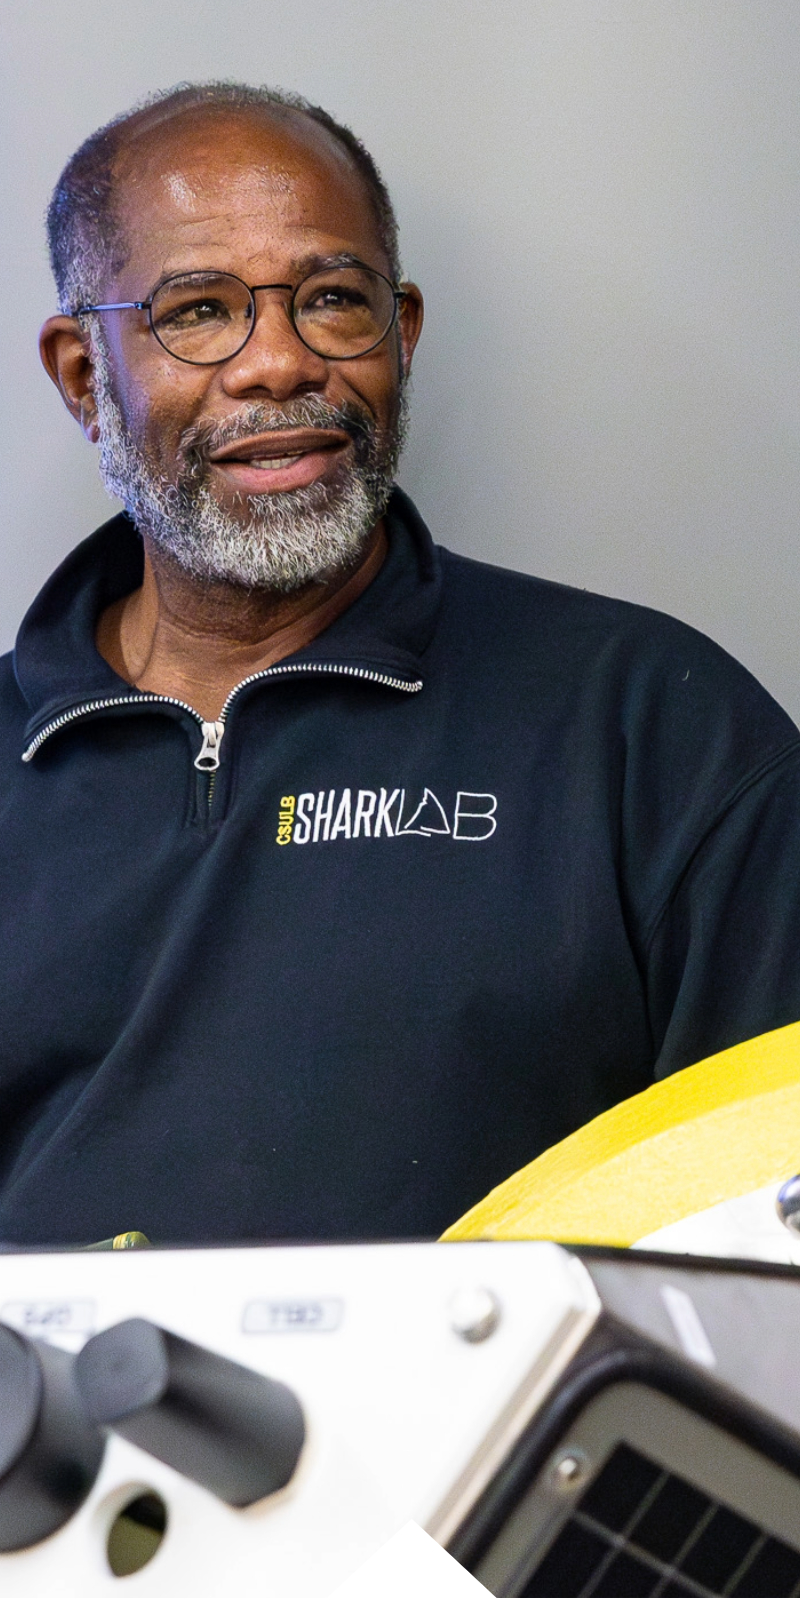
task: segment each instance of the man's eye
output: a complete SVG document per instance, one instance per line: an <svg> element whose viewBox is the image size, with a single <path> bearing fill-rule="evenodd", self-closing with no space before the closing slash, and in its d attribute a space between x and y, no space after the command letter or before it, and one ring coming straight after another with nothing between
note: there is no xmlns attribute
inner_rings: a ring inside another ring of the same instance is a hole
<svg viewBox="0 0 800 1600"><path fill-rule="evenodd" d="M303 307L303 311L347 311L364 307L367 303L365 295L358 290L333 287L318 291Z"/></svg>
<svg viewBox="0 0 800 1600"><path fill-rule="evenodd" d="M199 326L229 321L231 314L230 309L222 301L205 297L174 306L159 312L157 321L159 328L177 330L195 328Z"/></svg>

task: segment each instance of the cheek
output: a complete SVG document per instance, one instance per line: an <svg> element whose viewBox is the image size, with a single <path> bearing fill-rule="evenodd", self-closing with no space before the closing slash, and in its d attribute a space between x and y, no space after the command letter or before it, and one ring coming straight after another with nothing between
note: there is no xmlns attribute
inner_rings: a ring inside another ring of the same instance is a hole
<svg viewBox="0 0 800 1600"><path fill-rule="evenodd" d="M378 424L384 428L392 426L398 414L401 377L399 346L394 332L378 350L347 364L342 363L339 369L340 380L343 384L340 398L348 398L366 408Z"/></svg>
<svg viewBox="0 0 800 1600"><path fill-rule="evenodd" d="M136 441L152 461L169 471L175 461L181 437L203 412L207 385L191 377L188 382L179 369L177 373L171 369L178 365L173 361L168 368L151 361L146 372L128 372L120 400L127 425Z"/></svg>

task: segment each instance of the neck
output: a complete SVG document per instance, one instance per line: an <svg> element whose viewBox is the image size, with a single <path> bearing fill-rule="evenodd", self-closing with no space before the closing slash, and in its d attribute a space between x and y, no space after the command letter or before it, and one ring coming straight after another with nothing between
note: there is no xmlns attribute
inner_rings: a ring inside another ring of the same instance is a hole
<svg viewBox="0 0 800 1600"><path fill-rule="evenodd" d="M141 690L185 700L207 721L215 721L230 691L245 678L296 652L319 634L354 602L377 574L388 550L383 521L375 526L357 566L288 596L267 590L248 591L229 584L207 585L190 577L146 538L143 586L110 607L100 616L96 636L97 650L123 679Z"/></svg>

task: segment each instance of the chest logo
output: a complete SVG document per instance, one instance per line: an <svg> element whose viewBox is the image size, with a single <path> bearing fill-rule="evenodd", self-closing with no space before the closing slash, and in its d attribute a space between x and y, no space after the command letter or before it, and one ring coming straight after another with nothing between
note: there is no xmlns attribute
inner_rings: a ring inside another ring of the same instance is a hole
<svg viewBox="0 0 800 1600"><path fill-rule="evenodd" d="M325 790L282 796L279 805L276 841L279 845L319 843L359 839L448 836L455 841L484 842L496 832L497 796L487 792L457 791L454 803L446 796L446 803L426 785L422 793L398 788Z"/></svg>

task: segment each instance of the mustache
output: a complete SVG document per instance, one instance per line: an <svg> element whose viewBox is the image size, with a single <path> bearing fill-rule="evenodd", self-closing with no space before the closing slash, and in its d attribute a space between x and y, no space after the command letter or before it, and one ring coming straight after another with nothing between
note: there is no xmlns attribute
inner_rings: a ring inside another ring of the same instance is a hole
<svg viewBox="0 0 800 1600"><path fill-rule="evenodd" d="M180 435L177 453L182 475L194 481L204 476L208 469L210 455L217 450L263 433L287 431L297 428L341 429L353 439L358 460L373 446L377 431L371 415L351 401L336 405L312 394L279 406L265 402L254 402L221 423L199 421L185 429Z"/></svg>

